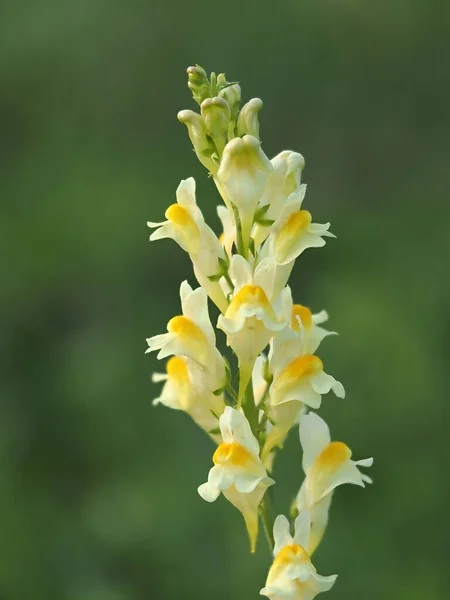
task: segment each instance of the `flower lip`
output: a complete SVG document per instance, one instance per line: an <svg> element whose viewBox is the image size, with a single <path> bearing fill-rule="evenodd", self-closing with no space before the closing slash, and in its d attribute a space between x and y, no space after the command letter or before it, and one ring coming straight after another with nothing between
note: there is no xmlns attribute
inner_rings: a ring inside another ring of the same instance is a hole
<svg viewBox="0 0 450 600"><path fill-rule="evenodd" d="M243 305L248 305L260 307L271 310L271 306L266 294L262 288L258 286L248 284L241 288L233 299L227 312L227 316L232 318Z"/></svg>
<svg viewBox="0 0 450 600"><path fill-rule="evenodd" d="M297 380L319 372L323 370L323 364L320 358L314 355L304 355L293 360L283 371L280 375L280 382L285 379L292 379Z"/></svg>
<svg viewBox="0 0 450 600"><path fill-rule="evenodd" d="M172 356L168 361L166 365L166 371L168 376L176 379L180 381L186 379L188 375L188 370L187 366L185 362L182 358L177 356Z"/></svg>
<svg viewBox="0 0 450 600"><path fill-rule="evenodd" d="M310 329L313 323L311 310L308 308L299 304L294 304L292 310L291 328L296 331L298 331L301 329L300 322L305 329Z"/></svg>
<svg viewBox="0 0 450 600"><path fill-rule="evenodd" d="M199 342L207 341L203 333L197 325L190 319L182 315L171 318L167 326L168 331L177 335L183 338L189 338Z"/></svg>
<svg viewBox="0 0 450 600"><path fill-rule="evenodd" d="M226 464L245 468L245 467L253 458L249 450L240 444L234 442L230 443L223 443L218 446L213 456L213 461L217 466L218 464L222 465Z"/></svg>

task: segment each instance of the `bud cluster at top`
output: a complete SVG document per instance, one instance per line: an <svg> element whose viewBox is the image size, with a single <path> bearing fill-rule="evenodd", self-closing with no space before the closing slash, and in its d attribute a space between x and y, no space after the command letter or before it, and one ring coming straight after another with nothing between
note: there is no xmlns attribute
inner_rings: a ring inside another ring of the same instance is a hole
<svg viewBox="0 0 450 600"><path fill-rule="evenodd" d="M167 332L147 338L148 352L158 351L158 359L168 358L165 373L154 373L153 380L164 384L155 403L186 412L210 437L216 446L207 480L197 489L201 497L211 503L221 494L243 514L253 552L261 520L275 558L261 594L273 599L309 600L332 587L337 576L321 577L310 560L325 533L333 492L345 482L363 487L372 480L359 468L372 466L372 459L353 460L350 448L341 441L332 441L327 424L315 411L321 407L322 397L332 391L339 399L345 396L344 386L327 372L317 350L325 338L335 334L322 327L329 317L324 310L315 313L303 304L296 303L287 284L297 258L307 249L323 247L327 238L335 237L329 230L330 224L315 223L310 212L302 208L307 186L300 180L305 163L302 154L285 149L269 160L261 146L258 115L263 103L257 97L242 105L240 84L227 81L224 74L210 76L199 66L188 67L188 85L201 111L182 110L177 118L185 124L196 155L211 176L224 203L216 207L224 230L218 236L206 222L197 203L194 178L182 180L176 192L176 201L167 208L164 221L147 223L153 230L149 240L171 238L189 255L199 287L193 289L186 280L180 286L181 313L168 321ZM294 526L282 514L273 520L270 498L275 481L271 476L274 458L292 427L298 427L305 477L289 510ZM238 366L236 374L216 344L216 329L222 332ZM220 312L214 329L209 312L209 300Z"/></svg>

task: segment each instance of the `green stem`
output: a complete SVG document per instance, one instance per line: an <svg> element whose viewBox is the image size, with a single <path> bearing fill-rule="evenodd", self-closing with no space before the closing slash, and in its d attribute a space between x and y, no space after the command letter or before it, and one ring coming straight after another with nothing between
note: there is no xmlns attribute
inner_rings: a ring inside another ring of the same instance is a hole
<svg viewBox="0 0 450 600"><path fill-rule="evenodd" d="M274 547L273 527L274 523L273 512L269 493L268 489L260 505L260 515L263 525L265 533L266 538L271 552L273 551Z"/></svg>
<svg viewBox="0 0 450 600"><path fill-rule="evenodd" d="M242 404L242 408L249 423L252 431L254 435L258 438L258 426L259 428L258 419L258 408L255 404L252 381L250 380L245 391L245 392Z"/></svg>
<svg viewBox="0 0 450 600"><path fill-rule="evenodd" d="M234 204L232 205L233 209L234 217L236 228L236 246L237 252L247 260L248 256L248 248L245 246L243 236L242 228L242 224L240 218L239 212L236 206Z"/></svg>
<svg viewBox="0 0 450 600"><path fill-rule="evenodd" d="M234 285L228 272L229 271L225 271L223 276L230 287L232 293L234 290Z"/></svg>

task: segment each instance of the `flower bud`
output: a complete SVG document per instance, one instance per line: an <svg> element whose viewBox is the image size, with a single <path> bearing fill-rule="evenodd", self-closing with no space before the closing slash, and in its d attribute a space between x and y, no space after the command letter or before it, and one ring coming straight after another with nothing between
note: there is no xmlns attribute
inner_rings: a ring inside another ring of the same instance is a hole
<svg viewBox="0 0 450 600"><path fill-rule="evenodd" d="M194 149L199 160L207 169L213 173L217 173L217 166L212 156L216 151L214 144L208 134L203 118L198 114L190 110L183 110L178 113L177 117L179 121L187 126L190 139L194 147Z"/></svg>
<svg viewBox="0 0 450 600"><path fill-rule="evenodd" d="M246 134L243 138L237 137L230 141L225 148L221 164L217 174L219 182L223 187L228 199L238 210L241 222L243 241L245 246L249 244L250 233L257 204L260 199L264 189L268 175L272 169L271 163L262 150L259 140L252 136Z"/></svg>
<svg viewBox="0 0 450 600"><path fill-rule="evenodd" d="M240 136L247 134L251 135L258 139L259 139L259 125L258 114L263 106L262 100L258 98L253 98L243 106L239 114L237 125L237 135Z"/></svg>
<svg viewBox="0 0 450 600"><path fill-rule="evenodd" d="M187 69L188 79L188 86L191 90L194 98L199 105L202 101L210 96L210 85L208 80L207 75L204 69L198 65L192 66Z"/></svg>
<svg viewBox="0 0 450 600"><path fill-rule="evenodd" d="M227 83L226 77L224 73L220 73L217 77L217 87L219 90L226 86L228 82Z"/></svg>
<svg viewBox="0 0 450 600"><path fill-rule="evenodd" d="M209 135L213 138L217 149L221 156L227 141L227 134L230 117L230 109L227 102L222 98L216 97L214 98L208 98L203 101L201 105L201 113Z"/></svg>
<svg viewBox="0 0 450 600"><path fill-rule="evenodd" d="M198 86L208 84L208 80L206 72L203 68L198 65L188 67L187 71L189 83L193 85Z"/></svg>
<svg viewBox="0 0 450 600"><path fill-rule="evenodd" d="M235 121L238 115L240 105L241 97L241 88L238 83L227 86L219 92L219 97L223 98L227 101L230 108L231 118L232 121Z"/></svg>

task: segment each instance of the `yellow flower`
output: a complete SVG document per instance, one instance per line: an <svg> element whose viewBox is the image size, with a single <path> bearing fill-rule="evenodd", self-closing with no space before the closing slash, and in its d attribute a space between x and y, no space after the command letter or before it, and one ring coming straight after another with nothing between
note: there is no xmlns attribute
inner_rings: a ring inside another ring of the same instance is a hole
<svg viewBox="0 0 450 600"><path fill-rule="evenodd" d="M167 333L151 337L147 339L148 348L145 353L159 350L158 359L162 359L172 355L186 357L196 362L209 374L211 389L216 390L224 386L226 377L224 359L216 347L215 333L209 318L207 294L201 287L193 290L185 280L180 287L180 293L182 309L182 315L172 318L167 325Z"/></svg>
<svg viewBox="0 0 450 600"><path fill-rule="evenodd" d="M304 344L301 336L291 329L287 328L276 336L273 341L270 359L271 370L274 377L270 392L271 404L276 405L292 401L301 402L312 408L320 408L322 395L332 390L338 397L342 398L346 395L342 384L324 371L321 359L317 355L304 353Z"/></svg>
<svg viewBox="0 0 450 600"><path fill-rule="evenodd" d="M231 211L231 205L235 206L240 217L244 247L248 247L253 220L256 207L263 193L267 177L272 169L271 163L262 150L259 140L250 135L245 135L241 138L237 137L229 141L224 150L222 160L217 175L216 181L219 190L229 210Z"/></svg>
<svg viewBox="0 0 450 600"><path fill-rule="evenodd" d="M270 229L270 234L261 249L260 257L274 256L278 265L275 290L281 290L286 284L290 275L296 258L302 254L306 249L314 247L323 247L326 243L324 237L336 237L329 231L330 223L322 224L313 223L311 214L307 211L301 209L304 196L305 187L298 192L291 194L283 206L280 214Z"/></svg>
<svg viewBox="0 0 450 600"><path fill-rule="evenodd" d="M216 450L213 456L214 465L209 472L208 481L199 487L198 491L202 498L209 502L214 502L221 493L242 513L248 530L252 553L255 548L258 531L258 507L268 487L275 482L269 477L259 457L259 445L245 416L235 409L227 406L219 420L222 442Z"/></svg>
<svg viewBox="0 0 450 600"><path fill-rule="evenodd" d="M303 416L300 422L300 440L303 451L303 468L306 476L296 500L296 504L299 511L310 510L312 525L312 533L307 552L312 553L320 542L326 527L328 519L328 513L333 492L336 487L347 483L365 487L365 483L371 483L371 479L360 471L358 467L369 467L374 463L372 458L355 461L351 460L352 453L349 447L341 442L331 442L330 431L324 420L315 413L310 413Z"/></svg>
<svg viewBox="0 0 450 600"><path fill-rule="evenodd" d="M185 411L205 431L209 433L217 429L219 416L224 412L225 405L222 395L218 396L214 394L216 383L211 379L209 371L190 358L174 356L166 363L166 374L154 373L152 379L155 383L165 381L160 396L153 401L153 405L162 404L173 409ZM218 435L212 434L213 439L218 440Z"/></svg>
<svg viewBox="0 0 450 600"><path fill-rule="evenodd" d="M282 444L284 439L291 428L299 419L306 405L312 408L320 408L323 395L333 390L336 396L342 398L346 395L342 384L330 375L324 372L323 364L320 358L310 352L315 351L321 339L330 333L320 328L314 329L313 315L304 307L291 304L289 311L291 315L290 327L284 329L273 338L269 355L270 370L273 376L269 397L269 409L271 420L274 424L267 436L263 449L262 456L264 461L274 447ZM319 313L318 320L324 319L325 313Z"/></svg>
<svg viewBox="0 0 450 600"><path fill-rule="evenodd" d="M298 516L295 522L295 536L291 537L289 522L283 515L279 515L275 521L273 530L275 542L273 563L269 571L265 587L259 593L273 600L311 600L320 593L330 590L336 581L337 575L324 577L319 575L312 563L307 551L310 533L310 522L309 515L306 510Z"/></svg>
<svg viewBox="0 0 450 600"><path fill-rule="evenodd" d="M231 261L230 270L230 275L235 287L230 304L224 315L219 317L217 326L227 334L227 343L234 351L238 357L240 373L239 397L241 398L250 380L254 364L257 357L267 345L275 333L287 326L287 322L279 322L271 303L274 272L276 265L272 259L267 259L260 263L253 274L252 269L246 260L241 255L234 255Z"/></svg>
<svg viewBox="0 0 450 600"><path fill-rule="evenodd" d="M301 184L301 173L304 167L305 163L304 159L302 155L292 151L286 150L281 152L270 161L273 169L267 178L265 188L258 207L268 206L265 218L276 221L280 215L283 207L290 196L296 192L302 200L306 192L306 185ZM265 240L271 231L271 227L256 224L253 233L256 248Z"/></svg>
<svg viewBox="0 0 450 600"><path fill-rule="evenodd" d="M225 254L223 248L215 234L205 222L203 215L196 202L195 191L195 181L192 177L180 182L176 193L177 203L171 205L166 211L166 221L157 223L148 221L147 226L157 229L150 236L151 241L166 238L170 238L177 242L183 250L189 253L197 280L202 287L206 290L211 299L218 307L224 313L229 305L218 281L211 281L210 277L215 276L220 270L219 259L225 259Z"/></svg>

